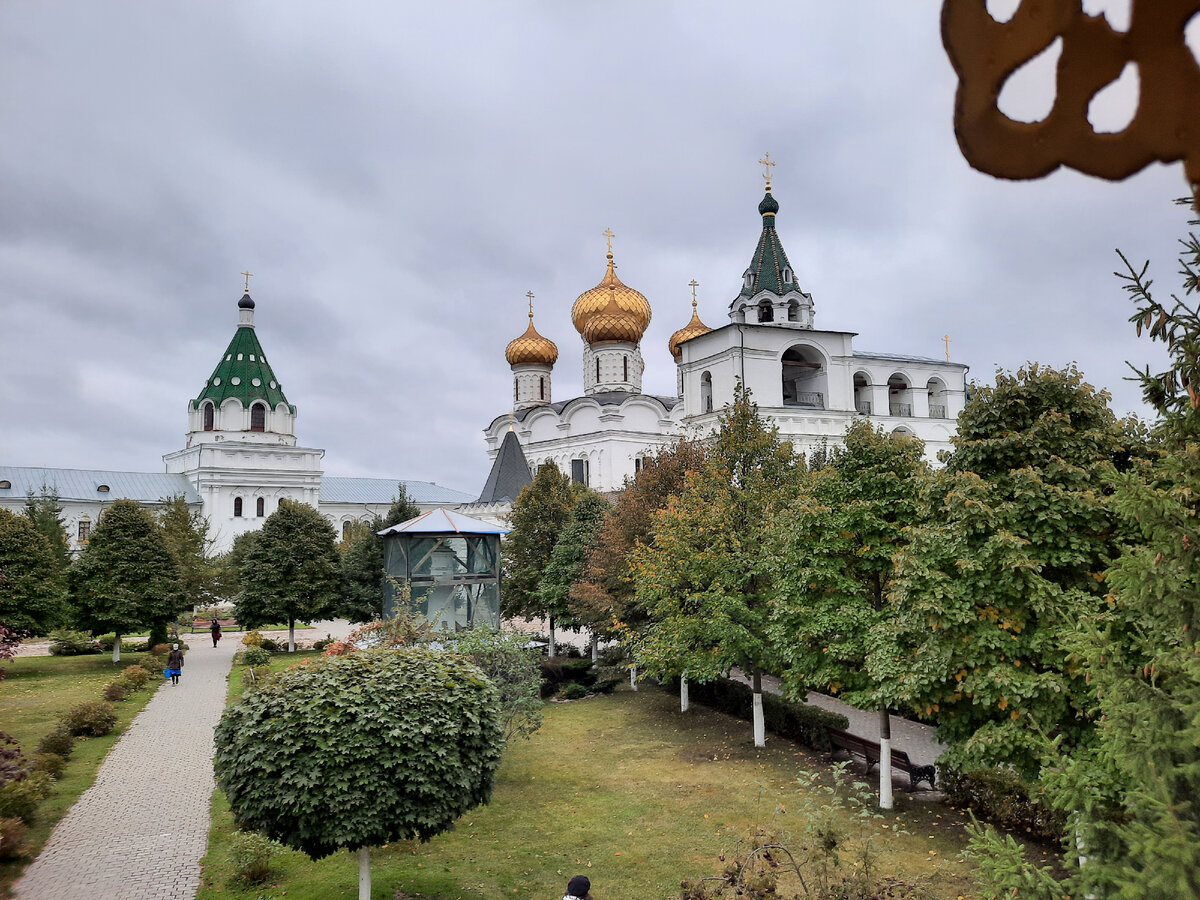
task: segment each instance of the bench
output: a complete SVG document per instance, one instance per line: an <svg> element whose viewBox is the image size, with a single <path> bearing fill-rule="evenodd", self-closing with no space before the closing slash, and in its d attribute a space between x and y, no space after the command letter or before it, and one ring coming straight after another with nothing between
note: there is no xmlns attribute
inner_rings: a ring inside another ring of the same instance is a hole
<svg viewBox="0 0 1200 900"><path fill-rule="evenodd" d="M827 732L835 753L840 750L845 750L850 757L858 756L864 760L868 773L879 764L881 753L880 743L841 730L829 728ZM892 769L906 772L910 781L910 791L923 781L928 782L931 790L935 788L936 768L932 765L917 766L912 763L905 751L892 749L890 753Z"/></svg>

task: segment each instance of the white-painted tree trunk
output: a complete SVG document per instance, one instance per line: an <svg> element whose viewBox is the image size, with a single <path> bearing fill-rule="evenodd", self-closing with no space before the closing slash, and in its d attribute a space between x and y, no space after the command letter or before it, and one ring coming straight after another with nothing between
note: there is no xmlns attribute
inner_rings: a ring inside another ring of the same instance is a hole
<svg viewBox="0 0 1200 900"><path fill-rule="evenodd" d="M893 809L893 793L891 755L890 714L886 707L881 707L880 712L880 749L879 772L879 805L881 809L888 810Z"/></svg>
<svg viewBox="0 0 1200 900"><path fill-rule="evenodd" d="M592 633L590 639L591 657L593 664L598 663L598 636L594 633Z"/></svg>
<svg viewBox="0 0 1200 900"><path fill-rule="evenodd" d="M681 712L687 712L689 707L689 703L688 684L686 674L681 677L680 686L680 704Z"/></svg>
<svg viewBox="0 0 1200 900"><path fill-rule="evenodd" d="M361 847L358 851L359 885L359 889L358 896L359 900L371 900L371 879L369 847Z"/></svg>
<svg viewBox="0 0 1200 900"><path fill-rule="evenodd" d="M637 666L635 664L630 667L630 681L631 689L636 692L638 690L637 681Z"/></svg>
<svg viewBox="0 0 1200 900"><path fill-rule="evenodd" d="M553 657L557 655L555 622L552 616L549 621L549 643L548 652L550 657Z"/></svg>
<svg viewBox="0 0 1200 900"><path fill-rule="evenodd" d="M753 725L754 747L765 747L765 721L763 709L763 696L761 691L753 693L752 707L753 713Z"/></svg>
<svg viewBox="0 0 1200 900"><path fill-rule="evenodd" d="M289 619L289 652L295 652L296 647L295 644L295 619Z"/></svg>
<svg viewBox="0 0 1200 900"><path fill-rule="evenodd" d="M116 663L120 662L121 636L118 632L115 636L112 661Z"/></svg>

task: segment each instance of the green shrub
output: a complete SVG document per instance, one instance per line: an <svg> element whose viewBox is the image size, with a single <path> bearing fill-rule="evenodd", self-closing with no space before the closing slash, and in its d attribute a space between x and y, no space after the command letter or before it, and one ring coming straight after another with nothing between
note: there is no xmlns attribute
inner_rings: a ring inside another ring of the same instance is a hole
<svg viewBox="0 0 1200 900"><path fill-rule="evenodd" d="M541 658L541 672L542 678L541 697L548 697L560 692L567 683L578 683L589 689L597 681L597 673L590 659L583 659L558 656Z"/></svg>
<svg viewBox="0 0 1200 900"><path fill-rule="evenodd" d="M122 680L134 690L139 690L145 686L150 679L151 675L150 671L140 665L134 665L126 666L122 673Z"/></svg>
<svg viewBox="0 0 1200 900"><path fill-rule="evenodd" d="M763 712L765 729L774 734L797 742L814 749L827 752L832 749L828 734L830 728L846 730L850 723L845 716L816 707L793 702L774 694L763 693ZM749 685L727 679L720 679L706 684L689 682L689 699L745 720L751 720L753 693ZM676 692L679 687L679 679L670 682Z"/></svg>
<svg viewBox="0 0 1200 900"><path fill-rule="evenodd" d="M1066 821L1063 813L1039 802L1035 795L1031 797L1031 789L1013 771L999 770L978 770L965 773L950 769L939 770L940 787L946 792L948 801L955 806L971 809L982 819L1010 831L1023 833L1037 840L1049 843L1057 843L1066 829Z"/></svg>
<svg viewBox="0 0 1200 900"><path fill-rule="evenodd" d="M102 736L111 732L117 722L117 715L114 707L111 703L102 701L92 701L78 704L61 717L62 724L75 736Z"/></svg>
<svg viewBox="0 0 1200 900"><path fill-rule="evenodd" d="M330 644L334 643L336 639L333 638L332 635L326 634L328 635L324 638L319 639L313 642L312 649L316 651L323 652Z"/></svg>
<svg viewBox="0 0 1200 900"><path fill-rule="evenodd" d="M576 682L570 682L565 685L561 692L561 696L567 700L576 700L581 699L587 696L589 692L585 686Z"/></svg>
<svg viewBox="0 0 1200 900"><path fill-rule="evenodd" d="M627 657L626 649L621 644L614 644L600 650L599 655L598 664L603 667L620 667L624 668Z"/></svg>
<svg viewBox="0 0 1200 900"><path fill-rule="evenodd" d="M53 779L45 772L35 772L21 779L10 782L0 788L0 819L9 818L17 818L27 824L34 820L38 806L49 794Z"/></svg>
<svg viewBox="0 0 1200 900"><path fill-rule="evenodd" d="M56 781L60 778L65 768L66 763L65 759L57 754L49 753L37 753L34 758L33 767L33 772L44 772Z"/></svg>
<svg viewBox="0 0 1200 900"><path fill-rule="evenodd" d="M528 648L524 636L478 626L443 638L446 648L464 656L484 673L498 690L500 715L504 726L504 738L506 742L517 736L528 737L542 725L543 703L540 695L541 679L539 665L541 657L538 650Z"/></svg>
<svg viewBox="0 0 1200 900"><path fill-rule="evenodd" d="M92 636L84 632L62 629L53 631L50 635L50 654L57 656L68 656L92 654L98 654L102 652L102 647Z"/></svg>
<svg viewBox="0 0 1200 900"><path fill-rule="evenodd" d="M269 665L271 658L271 654L260 647L252 647L242 652L242 663L247 666L254 667Z"/></svg>
<svg viewBox="0 0 1200 900"><path fill-rule="evenodd" d="M115 702L119 702L126 699L130 691L128 686L120 682L112 682L106 686L103 692L103 696L106 701Z"/></svg>
<svg viewBox="0 0 1200 900"><path fill-rule="evenodd" d="M263 637L259 646L265 651L274 652L279 652L286 649L286 644L282 644L270 638Z"/></svg>
<svg viewBox="0 0 1200 900"><path fill-rule="evenodd" d="M256 628L246 633L242 639L242 644L249 648L261 647L264 639L260 632Z"/></svg>
<svg viewBox="0 0 1200 900"><path fill-rule="evenodd" d="M148 648L149 654L157 660L165 659L169 654L171 650L171 645L166 643L159 643ZM180 642L181 649L186 653L186 644Z"/></svg>
<svg viewBox="0 0 1200 900"><path fill-rule="evenodd" d="M7 860L19 858L25 856L29 849L26 839L27 826L20 818L12 817L0 818L0 860Z"/></svg>
<svg viewBox="0 0 1200 900"><path fill-rule="evenodd" d="M274 675L266 684L226 708L215 732L215 772L236 820L318 860L336 851L417 838L425 840L451 827L463 813L490 799L494 774L501 760L502 726L497 711L497 690L478 668L456 655L418 647L320 658Z"/></svg>
<svg viewBox="0 0 1200 900"><path fill-rule="evenodd" d="M256 884L265 881L270 875L270 863L273 856L282 849L282 845L259 833L239 831L230 836L230 861L234 878L246 884Z"/></svg>
<svg viewBox="0 0 1200 900"><path fill-rule="evenodd" d="M72 753L75 741L74 735L64 726L60 726L41 738L36 748L37 752L54 754L68 760Z"/></svg>

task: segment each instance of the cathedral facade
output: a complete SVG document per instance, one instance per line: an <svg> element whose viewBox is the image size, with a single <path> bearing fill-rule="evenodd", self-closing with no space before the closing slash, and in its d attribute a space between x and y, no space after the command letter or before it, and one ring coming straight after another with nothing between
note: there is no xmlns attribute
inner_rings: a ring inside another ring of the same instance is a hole
<svg viewBox="0 0 1200 900"><path fill-rule="evenodd" d="M484 431L489 453L494 460L511 431L532 468L549 461L576 480L602 492L617 491L638 472L642 459L683 436L703 436L716 430L721 409L732 402L738 384L749 390L760 411L800 453L840 443L850 422L863 417L884 431L923 439L927 458L935 462L939 451L949 449L957 416L965 404L967 366L952 361L902 354L856 350L853 332L819 330L812 295L801 288L776 231L777 203L768 180L758 211L763 223L757 246L727 313L729 322L713 329L700 320L694 295L692 319L673 334L666 348L676 369L676 396L642 394L643 359L641 341L653 313L646 297L617 278L610 239L605 274L597 286L579 295L572 307L572 321L582 340L584 395L561 401L552 400L551 379L559 348L534 328L532 308L526 332L508 344L505 354L513 375L513 410L496 417Z"/></svg>
<svg viewBox="0 0 1200 900"><path fill-rule="evenodd" d="M197 397L188 401L185 446L164 456L165 472L135 472L0 466L0 506L20 511L29 495L51 490L58 496L74 552L82 549L103 508L114 500L127 497L154 509L173 496L183 496L191 508L208 518L214 553L225 552L239 534L258 529L284 498L315 506L343 537L353 524L387 512L402 482L410 499L424 510L457 505L476 499L471 495L427 482L392 479L326 476L321 468L325 450L298 445L296 431L297 407L289 403L259 341L254 322L255 303L246 292L238 303L239 323L231 341Z"/></svg>

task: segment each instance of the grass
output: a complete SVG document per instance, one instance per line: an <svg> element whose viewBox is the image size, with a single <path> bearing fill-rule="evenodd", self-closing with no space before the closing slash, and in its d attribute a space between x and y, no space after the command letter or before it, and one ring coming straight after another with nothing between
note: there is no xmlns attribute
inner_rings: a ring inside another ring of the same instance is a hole
<svg viewBox="0 0 1200 900"><path fill-rule="evenodd" d="M77 703L101 699L103 688L118 677L124 668L148 660L148 654L123 653L121 663L113 663L110 654L63 657L19 657L6 664L6 677L0 684L0 728L18 740L26 755L33 755L39 740L57 726L59 717ZM32 851L26 860L0 862L0 896L8 896L12 885L44 845L54 827L81 794L94 782L98 769L109 751L137 714L149 701L158 682L152 678L147 689L132 694L124 701L114 704L118 713L118 722L113 732L103 737L78 739L62 778L55 784L52 794L41 804L37 819L27 832ZM161 667L151 661L146 663L153 674Z"/></svg>
<svg viewBox="0 0 1200 900"><path fill-rule="evenodd" d="M747 724L697 706L681 716L676 698L651 688L547 706L544 727L528 741L517 741L507 749L490 804L465 814L455 829L424 844L403 841L372 850L374 898L493 900L498 897L560 897L570 875L586 872L602 900L655 900L678 897L681 879L720 872L719 854L736 852L740 841L758 824L792 836L788 844L798 850L805 820L799 813L798 773L828 767L821 758L781 739L770 739L765 749L753 748ZM242 886L231 878L230 837L234 824L220 791L214 795L213 819L200 894L201 900L240 900L354 898L357 890L356 858L346 851L316 862L297 852L283 851L273 864L274 876L266 885ZM900 793L888 820L899 823L910 834L881 837L880 873L923 884L926 897L949 900L970 895L970 871L957 855L965 844L962 815L940 806L917 802ZM239 674L235 669L230 695L240 695Z"/></svg>

